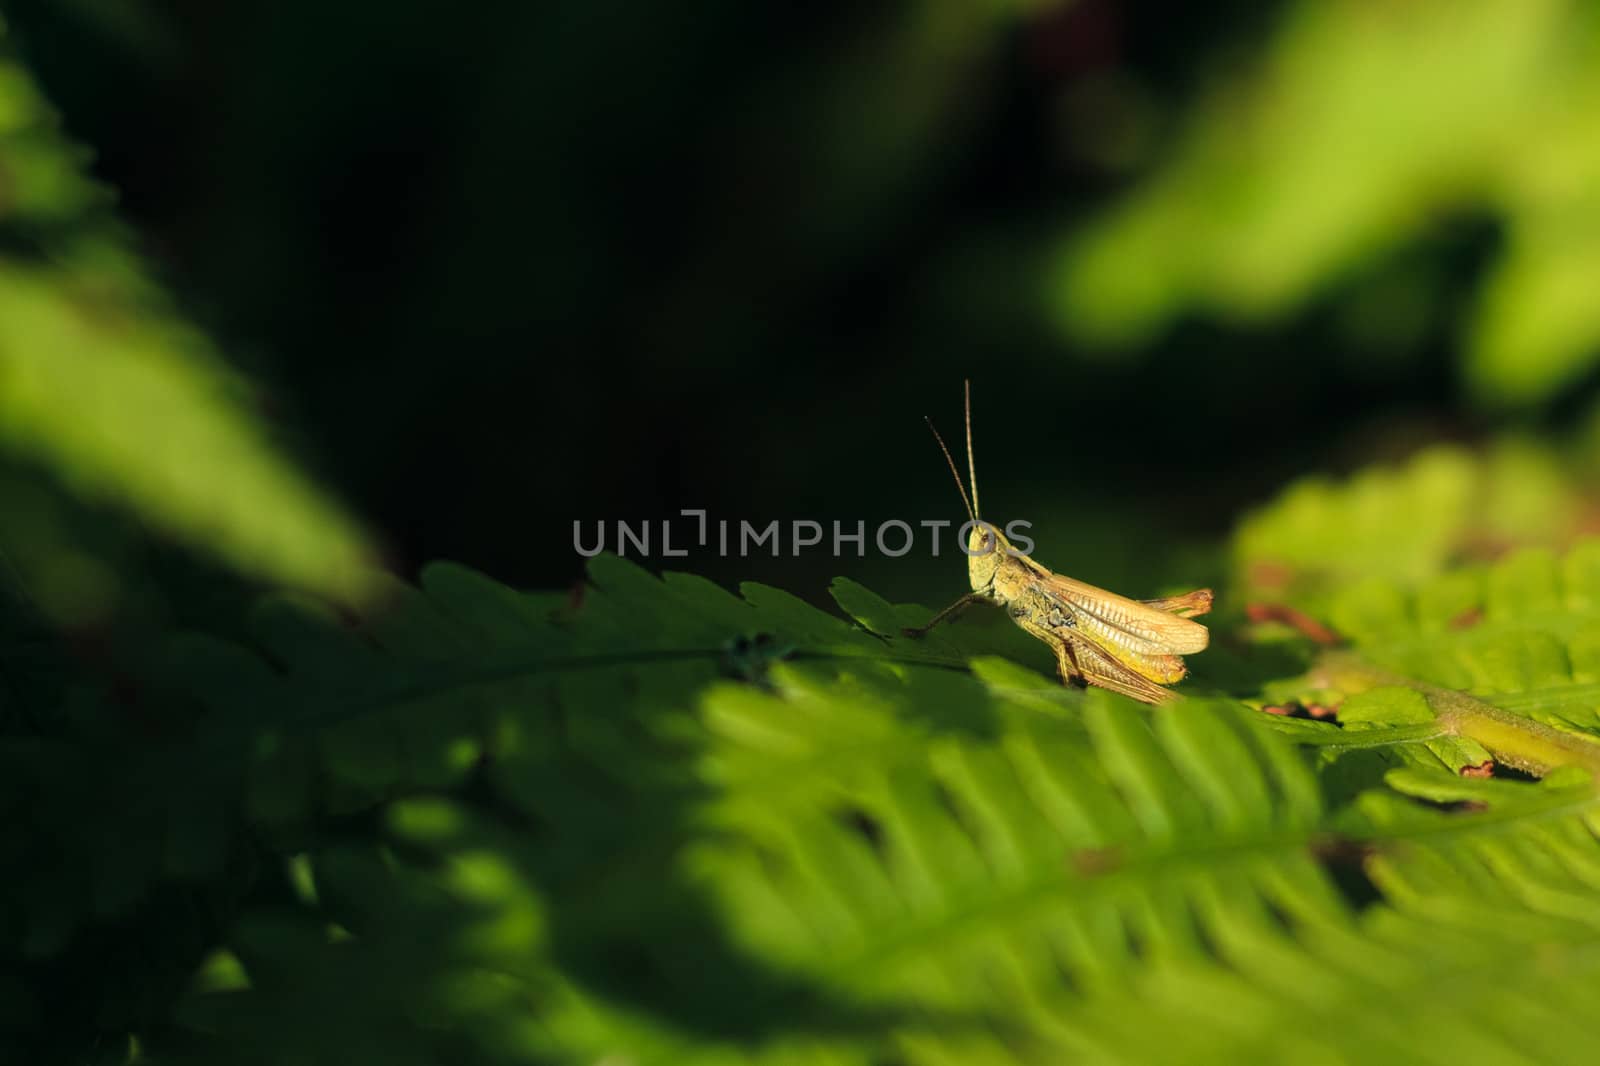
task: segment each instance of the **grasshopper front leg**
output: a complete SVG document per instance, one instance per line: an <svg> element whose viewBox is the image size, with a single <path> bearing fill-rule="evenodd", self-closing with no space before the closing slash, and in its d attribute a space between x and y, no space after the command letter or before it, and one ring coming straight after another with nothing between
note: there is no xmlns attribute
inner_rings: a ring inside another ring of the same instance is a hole
<svg viewBox="0 0 1600 1066"><path fill-rule="evenodd" d="M938 613L927 623L920 627L906 627L901 630L906 637L919 638L943 622L953 619L973 604L984 601L984 597L974 593L968 593Z"/></svg>

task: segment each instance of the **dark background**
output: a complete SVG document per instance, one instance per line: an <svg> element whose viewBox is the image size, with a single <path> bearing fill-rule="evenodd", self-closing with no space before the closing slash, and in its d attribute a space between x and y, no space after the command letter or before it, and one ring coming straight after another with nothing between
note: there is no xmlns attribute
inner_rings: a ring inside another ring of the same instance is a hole
<svg viewBox="0 0 1600 1066"><path fill-rule="evenodd" d="M17 44L106 182L177 297L252 377L279 436L381 534L402 573L438 556L462 560L515 585L558 587L581 574L571 523L659 518L695 506L732 521L960 518L959 505L921 416L959 436L961 379L973 378L980 472L989 517L1030 519L1045 563L1138 594L1200 578L1181 546L1207 544L1294 474L1402 454L1423 439L1476 436L1486 428L1459 400L1447 314L1380 353L1358 352L1338 326L1339 286L1291 321L1255 331L1192 319L1132 353L1078 349L1051 325L1038 290L1040 265L1066 234L1160 161L1195 87L1271 30L1277 6L1082 2L1002 19L939 4L476 4L337 2L90 4L21 0L6 5ZM916 553L899 562L871 557L687 558L671 564L726 579L758 578L816 598L836 572L867 579L892 596L938 602L960 590L959 563ZM1440 224L1426 247L1448 307L1499 240L1492 226L1467 217ZM1135 90L1137 123L1094 95L1109 80Z"/></svg>

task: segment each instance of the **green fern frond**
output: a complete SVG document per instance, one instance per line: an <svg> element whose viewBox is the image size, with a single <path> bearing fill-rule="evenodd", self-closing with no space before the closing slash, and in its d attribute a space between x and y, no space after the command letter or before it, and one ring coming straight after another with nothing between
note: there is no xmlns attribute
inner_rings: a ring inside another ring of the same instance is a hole
<svg viewBox="0 0 1600 1066"><path fill-rule="evenodd" d="M27 873L15 891L7 964L64 1004L104 994L140 971L117 962L96 986L55 987L38 975L106 937L131 937L139 916L199 892L229 916L214 929L193 926L147 1003L107 1013L168 1061L336 1061L379 1054L394 1062L883 1062L1240 1061L1273 1053L1297 1061L1563 1061L1594 1036L1574 997L1593 990L1600 867L1600 720L1593 701L1600 545L1584 543L1559 556L1543 548L1397 580L1328 586L1324 602L1350 643L1238 700L1189 684L1190 697L1160 709L1059 685L1040 646L1011 628L953 625L917 641L897 634L930 614L841 579L832 589L847 618L760 584L732 593L693 575L654 576L613 556L593 559L589 585L568 595L520 593L455 564L429 567L417 588L394 583L358 618L291 596L262 603L246 646L196 634L176 639L142 702L86 695L53 735L7 741L7 770L38 798L12 837ZM1298 698L1337 708L1332 721L1265 715L1256 706ZM1542 780L1467 777L1499 763L1535 771Z"/></svg>
<svg viewBox="0 0 1600 1066"><path fill-rule="evenodd" d="M207 341L175 312L131 251L131 242L107 212L108 196L87 178L85 160L62 137L52 111L24 70L11 57L0 54L0 224L9 252L0 258L0 447L50 470L71 492L127 507L155 526L217 556L248 575L307 588L338 598L359 598L367 590L372 549L356 524L285 459L250 411L239 381L222 367Z"/></svg>
<svg viewBox="0 0 1600 1066"><path fill-rule="evenodd" d="M1340 483L1318 477L1302 479L1240 522L1233 538L1233 594L1239 598L1291 603L1320 616L1336 598L1345 602L1339 621L1360 623L1362 595L1382 597L1390 585L1410 586L1438 578L1425 609L1441 625L1468 610L1471 594L1460 589L1474 580L1472 564L1496 556L1511 546L1567 547L1582 533L1587 503L1570 482L1569 463L1557 450L1508 437L1480 453L1445 445L1424 450L1400 465L1369 468Z"/></svg>
<svg viewBox="0 0 1600 1066"><path fill-rule="evenodd" d="M1600 811L1591 777L1574 769L1537 782L1461 778L1487 756L1426 679L1406 680L1367 643L1343 653L1349 669L1320 683L1343 700L1339 724L1274 718L1228 699L1193 699L1152 710L1100 692L1080 693L965 641L960 626L924 644L878 634L928 612L889 604L850 582L834 590L870 630L759 585L736 597L696 577L658 577L602 556L581 599L518 593L456 566L439 566L357 628L288 602L263 609L255 631L270 662L211 640L186 644L180 676L202 677L210 751L244 750L242 797L224 802L290 858L308 847L315 894L276 912L251 910L229 943L249 986L196 994L184 1012L202 1046L267 1062L298 1054L351 1055L377 1026L396 1061L569 1062L882 1062L1237 1061L1273 1048L1324 1061L1438 1060L1469 1053L1505 1061L1588 1028L1574 1016L1527 1034L1591 969ZM1514 596L1484 624L1574 621L1576 583L1551 600ZM330 827L382 810L386 847L328 837ZM1537 590L1530 563L1511 558L1484 586ZM1466 632L1416 628L1414 642L1451 661ZM394 1000L360 993L395 972L426 976ZM1542 688L1495 691L1505 715ZM1508 968L1527 980L1513 996L1495 991ZM1385 686L1336 684L1383 670ZM263 693L246 715L228 693ZM1587 574L1589 547L1560 565Z"/></svg>

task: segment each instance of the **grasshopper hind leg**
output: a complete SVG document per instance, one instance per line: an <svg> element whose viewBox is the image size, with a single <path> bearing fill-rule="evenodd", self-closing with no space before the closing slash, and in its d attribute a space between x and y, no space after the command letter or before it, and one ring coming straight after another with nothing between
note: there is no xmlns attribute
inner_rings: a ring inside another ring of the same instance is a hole
<svg viewBox="0 0 1600 1066"><path fill-rule="evenodd" d="M1207 613L1211 610L1214 599L1212 589L1200 589L1182 595L1139 601L1147 606L1186 618Z"/></svg>
<svg viewBox="0 0 1600 1066"><path fill-rule="evenodd" d="M1174 694L1156 684L1150 679L1126 666L1090 642L1069 639L1056 646L1057 664L1063 683L1072 687L1101 687L1145 703L1155 704L1164 703L1174 698Z"/></svg>

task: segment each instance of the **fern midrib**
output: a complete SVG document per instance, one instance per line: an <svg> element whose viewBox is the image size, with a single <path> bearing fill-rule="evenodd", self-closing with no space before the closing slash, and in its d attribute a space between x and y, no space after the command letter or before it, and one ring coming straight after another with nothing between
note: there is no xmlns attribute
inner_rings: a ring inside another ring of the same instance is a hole
<svg viewBox="0 0 1600 1066"><path fill-rule="evenodd" d="M983 936L991 926L1027 925L1043 911L1065 904L1089 903L1106 894L1125 899L1128 884L1151 883L1158 874L1186 876L1198 871L1204 873L1284 852L1303 852L1312 840L1308 834L1280 831L1255 837L1231 838L1225 846L1164 851L1127 858L1108 873L1087 877L1062 876L1018 881L1005 894L967 894L967 905L938 912L939 922L909 923L896 934L868 942L867 947L849 956L830 955L828 969L853 975L873 973L934 949L935 945Z"/></svg>
<svg viewBox="0 0 1600 1066"><path fill-rule="evenodd" d="M873 973L934 949L938 944L983 936L986 927L1028 924L1046 909L1064 904L1092 902L1104 894L1127 899L1129 887L1169 878L1202 874L1257 859L1284 860L1313 848L1330 834L1308 826L1228 839L1225 844L1194 848L1133 852L1111 871L1091 877L1042 878L1020 882L1003 895L968 895L968 905L941 913L941 921L906 925L895 935L872 943L852 956L830 956L830 969L837 964L838 972ZM1416 822L1401 826L1379 826L1331 834L1338 838L1374 846L1481 833L1498 835L1526 825L1582 814L1600 804L1600 795L1588 794L1581 797L1555 796L1548 804L1498 808L1428 823Z"/></svg>
<svg viewBox="0 0 1600 1066"><path fill-rule="evenodd" d="M421 676L395 683L390 688L353 695L332 706L298 699L297 703L311 707L272 725L302 726L314 728L344 723L399 707L441 701L476 688L532 681L550 675L668 662L721 661L727 654L722 648L669 648L665 649L642 649L613 653L578 653L537 658L520 658L464 670L439 669L433 676ZM826 661L870 661L971 672L966 661L933 656L892 656L872 654L869 650L838 646L796 650L785 658ZM292 670L284 680L291 685L298 679ZM233 734L225 731L215 739L225 739Z"/></svg>
<svg viewBox="0 0 1600 1066"><path fill-rule="evenodd" d="M1336 688L1349 694L1384 686L1404 686L1423 693L1445 734L1469 738L1485 746L1501 763L1542 776L1561 766L1582 767L1600 782L1600 740L1588 734L1561 730L1464 693L1407 678L1371 664L1348 653L1330 653L1322 657L1312 671L1320 686Z"/></svg>

